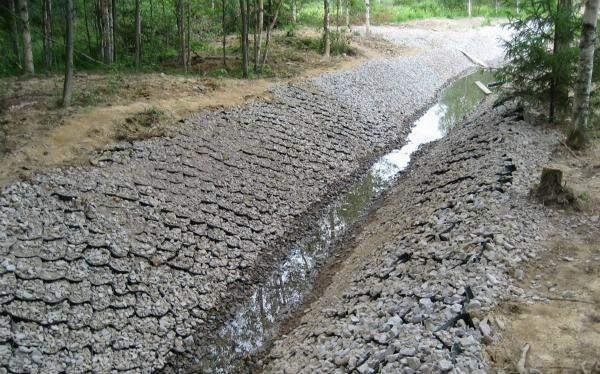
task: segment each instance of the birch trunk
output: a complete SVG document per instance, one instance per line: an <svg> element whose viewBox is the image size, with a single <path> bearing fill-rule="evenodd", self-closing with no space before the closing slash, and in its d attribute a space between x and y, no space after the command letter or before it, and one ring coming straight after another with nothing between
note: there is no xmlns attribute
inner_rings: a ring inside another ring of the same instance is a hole
<svg viewBox="0 0 600 374"><path fill-rule="evenodd" d="M44 59L45 65L47 70L50 70L52 66L52 51L53 47L52 28L52 20L51 16L52 12L51 0L43 0L43 19L44 53Z"/></svg>
<svg viewBox="0 0 600 374"><path fill-rule="evenodd" d="M350 10L349 12L350 4L350 0L345 0L345 25L348 30L350 30Z"/></svg>
<svg viewBox="0 0 600 374"><path fill-rule="evenodd" d="M580 43L579 67L576 82L574 106L573 123L577 130L583 133L587 125L589 113L589 104L592 81L594 53L596 38L596 29L600 0L588 0L586 4L583 19L583 26Z"/></svg>
<svg viewBox="0 0 600 374"><path fill-rule="evenodd" d="M266 32L265 43L263 50L263 54L262 56L259 70L263 68L262 67L266 62L268 54L270 38L271 37L271 33L276 23L278 16L280 10L284 0L280 0L277 5L275 9L275 11L270 22Z"/></svg>
<svg viewBox="0 0 600 374"><path fill-rule="evenodd" d="M365 0L365 8L366 6L365 13L365 33L366 35L370 35L370 0Z"/></svg>
<svg viewBox="0 0 600 374"><path fill-rule="evenodd" d="M135 5L136 6L135 13L135 65L139 68L141 64L141 0L136 0Z"/></svg>
<svg viewBox="0 0 600 374"><path fill-rule="evenodd" d="M467 3L467 7L468 17L471 17L472 15L472 0L468 0Z"/></svg>
<svg viewBox="0 0 600 374"><path fill-rule="evenodd" d="M66 0L66 7L65 11L66 19L66 38L65 75L63 93L63 107L69 107L71 102L73 87L73 64L74 44L73 23L74 19L73 0Z"/></svg>
<svg viewBox="0 0 600 374"><path fill-rule="evenodd" d="M21 30L23 42L24 69L26 73L31 74L35 73L33 58L30 29L29 22L29 17L27 0L18 0L19 9L19 13L21 24Z"/></svg>
<svg viewBox="0 0 600 374"><path fill-rule="evenodd" d="M292 0L292 5L291 3L292 9L291 8L292 13L292 20L293 24L296 24L297 22L297 0Z"/></svg>
<svg viewBox="0 0 600 374"><path fill-rule="evenodd" d="M330 23L329 0L324 0L324 37L323 35L324 41L324 52L323 56L326 60L330 58L330 50L331 46L330 33L329 27Z"/></svg>

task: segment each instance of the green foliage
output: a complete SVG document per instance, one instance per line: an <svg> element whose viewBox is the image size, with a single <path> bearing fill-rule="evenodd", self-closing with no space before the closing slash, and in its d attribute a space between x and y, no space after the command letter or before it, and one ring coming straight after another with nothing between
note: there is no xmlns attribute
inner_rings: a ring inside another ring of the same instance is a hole
<svg viewBox="0 0 600 374"><path fill-rule="evenodd" d="M510 83L509 90L511 94L520 98L527 104L536 106L549 104L552 99L557 109L565 111L569 106L568 91L573 82L578 54L576 44L578 19L573 9L559 9L556 0L528 0L523 3L523 11L521 16L510 18L510 26L513 31L512 39L505 43L508 63L501 68L498 75L500 80ZM554 45L563 45L563 48L553 48ZM560 37L559 42L555 44L556 35Z"/></svg>

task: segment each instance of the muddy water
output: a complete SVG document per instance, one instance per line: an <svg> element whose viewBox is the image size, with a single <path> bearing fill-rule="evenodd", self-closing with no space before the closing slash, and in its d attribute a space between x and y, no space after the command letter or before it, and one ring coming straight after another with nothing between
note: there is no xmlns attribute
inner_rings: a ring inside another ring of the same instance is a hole
<svg viewBox="0 0 600 374"><path fill-rule="evenodd" d="M478 80L485 83L493 81L493 75L486 71L478 71L456 81L444 90L439 101L416 121L407 139L407 143L402 148L393 150L376 161L365 176L336 201L324 209L320 220L309 235L294 244L286 260L256 290L250 299L240 307L234 317L225 323L216 336L205 343L206 356L199 358L200 362L197 368L204 372L227 373L244 371L244 359L261 350L275 334L279 325L302 301L305 296L310 293L319 267L331 254L338 237L346 233L368 210L373 203L383 192L391 187L396 179L409 164L411 155L423 144L442 138L456 122L474 109L485 95L473 83Z"/></svg>

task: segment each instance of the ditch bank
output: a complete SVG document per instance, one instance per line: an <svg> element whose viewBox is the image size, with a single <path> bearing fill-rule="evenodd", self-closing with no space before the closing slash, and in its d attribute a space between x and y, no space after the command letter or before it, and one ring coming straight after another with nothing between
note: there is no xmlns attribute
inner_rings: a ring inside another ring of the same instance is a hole
<svg viewBox="0 0 600 374"><path fill-rule="evenodd" d="M213 330L241 299L250 295L255 284L287 253L287 243L306 228L316 212L376 156L405 139L409 119L435 97L436 92L453 77L471 66L470 61L453 49L440 48L415 55L371 62L349 72L329 74L308 83L277 88L273 100L229 110L198 113L164 137L113 145L97 155L92 166L53 170L5 187L0 197L0 368L13 373L72 371L83 372L176 370L194 363L197 344L206 333ZM482 43L496 43L492 28L481 28L486 31L462 42L477 48Z"/></svg>
<svg viewBox="0 0 600 374"><path fill-rule="evenodd" d="M558 133L524 123L520 112L510 104L493 108L489 100L480 110L452 129L446 137L424 147L380 206L357 231L334 272L321 287L321 293L293 323L289 331L278 339L260 364L264 372L309 373L313 372L406 373L461 372L484 373L490 370L484 356L485 345L492 343L499 334L499 328L488 314L497 304L508 298L521 296L523 291L514 285L512 277L522 272L526 262L544 252L543 239L555 235L567 236L568 225L556 226L551 219L553 213L529 198L529 192L558 142Z"/></svg>

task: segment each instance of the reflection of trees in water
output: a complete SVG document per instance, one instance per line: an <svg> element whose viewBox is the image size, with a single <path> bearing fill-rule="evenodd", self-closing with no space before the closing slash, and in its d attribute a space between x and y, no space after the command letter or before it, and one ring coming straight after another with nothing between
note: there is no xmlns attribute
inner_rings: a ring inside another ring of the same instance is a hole
<svg viewBox="0 0 600 374"><path fill-rule="evenodd" d="M493 78L493 73L486 71L481 71L458 80L446 89L440 102L441 106L445 107L445 113L440 119L440 127L446 132L455 124L472 111L475 107L485 96L481 90L475 85L475 81L490 82Z"/></svg>
<svg viewBox="0 0 600 374"><path fill-rule="evenodd" d="M346 195L340 207L335 210L336 218L338 225L341 229L352 223L360 216L373 198L375 193L375 178L372 173L369 173L363 180Z"/></svg>

